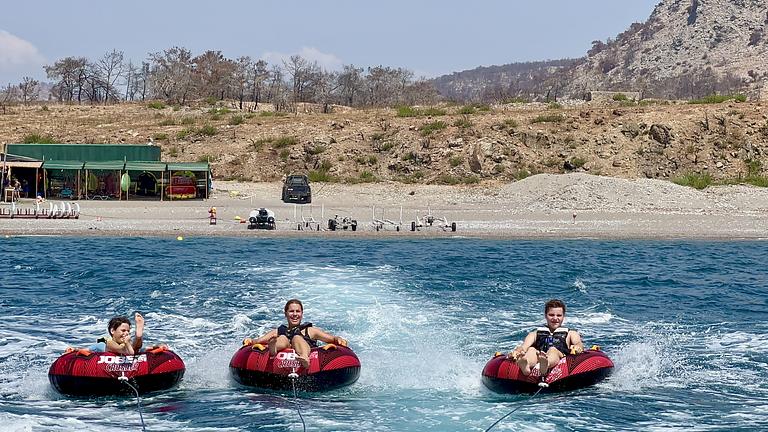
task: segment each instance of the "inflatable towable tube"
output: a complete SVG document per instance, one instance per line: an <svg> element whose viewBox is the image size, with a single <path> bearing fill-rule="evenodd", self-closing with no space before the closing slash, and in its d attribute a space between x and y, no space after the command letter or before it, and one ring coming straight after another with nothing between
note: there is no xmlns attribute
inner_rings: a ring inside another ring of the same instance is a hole
<svg viewBox="0 0 768 432"><path fill-rule="evenodd" d="M578 355L567 355L549 371L544 381L549 385L541 392L555 392L571 390L589 386L601 381L612 372L614 364L597 346ZM539 388L538 383L542 380L536 366L528 377L523 375L515 362L502 353L498 353L487 363L482 372L482 383L491 390L498 393L535 393Z"/></svg>
<svg viewBox="0 0 768 432"><path fill-rule="evenodd" d="M292 382L288 375L295 371L298 376L296 380L296 389L304 391L326 391L346 386L355 382L359 377L361 365L359 359L352 350L347 347L333 344L312 348L309 356L310 364L308 369L301 368L293 349L286 349L277 353L275 357L270 356L268 347L260 344L246 344L233 355L229 366L232 377L239 383L243 385L278 390L287 390L292 388Z"/></svg>
<svg viewBox="0 0 768 432"><path fill-rule="evenodd" d="M131 356L127 356L106 352L95 352L85 349L69 349L52 364L48 374L49 380L53 387L62 394L76 396L101 396L133 393L132 389L118 379L124 375L139 393L144 393L171 388L181 380L185 371L185 364L178 355L164 347L159 347Z"/></svg>

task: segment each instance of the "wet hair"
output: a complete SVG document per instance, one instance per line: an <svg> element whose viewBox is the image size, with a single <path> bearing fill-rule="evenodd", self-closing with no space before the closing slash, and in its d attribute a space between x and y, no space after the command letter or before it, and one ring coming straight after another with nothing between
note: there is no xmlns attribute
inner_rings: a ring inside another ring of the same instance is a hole
<svg viewBox="0 0 768 432"><path fill-rule="evenodd" d="M124 316L119 316L111 319L108 324L108 330L110 334L124 323L129 325L129 328L131 324L128 318Z"/></svg>
<svg viewBox="0 0 768 432"><path fill-rule="evenodd" d="M564 316L566 311L566 306L563 301L556 299L552 299L545 303L544 310L545 314L550 310L548 309L557 308L562 308Z"/></svg>
<svg viewBox="0 0 768 432"><path fill-rule="evenodd" d="M298 304L303 312L303 305L301 301L297 299L291 299L287 301L284 307L284 313L287 313L288 309L291 304Z"/></svg>

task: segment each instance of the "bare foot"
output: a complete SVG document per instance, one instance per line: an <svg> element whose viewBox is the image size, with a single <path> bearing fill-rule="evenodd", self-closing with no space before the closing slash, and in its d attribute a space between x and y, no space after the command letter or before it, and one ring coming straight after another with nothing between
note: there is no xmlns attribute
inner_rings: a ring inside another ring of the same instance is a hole
<svg viewBox="0 0 768 432"><path fill-rule="evenodd" d="M546 375L548 371L548 359L547 354L543 352L539 352L538 357L539 373L542 377Z"/></svg>
<svg viewBox="0 0 768 432"><path fill-rule="evenodd" d="M308 359L304 357L298 356L296 357L303 368L308 369L310 363Z"/></svg>
<svg viewBox="0 0 768 432"><path fill-rule="evenodd" d="M531 368L526 358L524 357L519 357L516 362L517 365L522 374L526 376L530 375L531 371Z"/></svg>

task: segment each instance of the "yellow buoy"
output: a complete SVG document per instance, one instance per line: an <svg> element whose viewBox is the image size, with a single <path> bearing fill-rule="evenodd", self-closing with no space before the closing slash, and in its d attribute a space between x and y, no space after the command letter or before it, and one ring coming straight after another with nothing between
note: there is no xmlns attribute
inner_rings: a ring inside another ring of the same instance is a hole
<svg viewBox="0 0 768 432"><path fill-rule="evenodd" d="M178 236L177 239L177 240L182 241L183 239L183 237L182 236Z"/></svg>

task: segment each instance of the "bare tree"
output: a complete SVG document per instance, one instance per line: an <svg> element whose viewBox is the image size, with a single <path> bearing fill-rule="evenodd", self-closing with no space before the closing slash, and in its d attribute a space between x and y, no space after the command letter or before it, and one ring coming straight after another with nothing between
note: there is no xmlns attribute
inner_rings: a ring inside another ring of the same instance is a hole
<svg viewBox="0 0 768 432"><path fill-rule="evenodd" d="M357 95L362 91L364 79L362 75L364 69L360 68L357 68L353 65L345 65L342 70L338 78L340 86L340 92L342 99L342 103L349 106L354 106L357 101Z"/></svg>
<svg viewBox="0 0 768 432"><path fill-rule="evenodd" d="M142 101L146 100L148 89L148 85L150 77L151 71L149 62L142 62L141 70L137 76L137 82L136 80L138 90L141 96Z"/></svg>
<svg viewBox="0 0 768 432"><path fill-rule="evenodd" d="M316 91L315 96L315 101L323 106L322 113L330 113L330 107L337 95L337 91L340 87L339 72L334 72L320 71L315 81L315 87Z"/></svg>
<svg viewBox="0 0 768 432"><path fill-rule="evenodd" d="M56 62L52 65L48 65L44 66L47 76L47 78L54 81L52 92L60 102L72 102L76 99L80 103L82 90L87 76L86 72L89 63L87 59L83 57L67 57Z"/></svg>
<svg viewBox="0 0 768 432"><path fill-rule="evenodd" d="M278 65L273 65L270 74L271 79L270 81L268 93L268 100L272 101L277 111L285 110L287 102L285 95L282 70Z"/></svg>
<svg viewBox="0 0 768 432"><path fill-rule="evenodd" d="M0 88L0 109L2 109L3 114L7 113L7 109L17 100L17 86L9 84L4 88Z"/></svg>
<svg viewBox="0 0 768 432"><path fill-rule="evenodd" d="M153 97L160 97L169 102L174 102L185 103L186 99L189 95L192 88L192 58L191 53L188 49L180 47L174 47L161 52L150 54L151 66L151 71L150 78Z"/></svg>
<svg viewBox="0 0 768 432"><path fill-rule="evenodd" d="M226 95L228 84L236 68L235 63L223 56L220 51L211 51L209 50L198 56L192 60L193 67L192 80L198 96L208 97L212 97L222 100Z"/></svg>
<svg viewBox="0 0 768 432"><path fill-rule="evenodd" d="M438 92L431 82L423 78L415 82L407 84L407 85L403 91L401 98L402 102L408 105L423 104L434 104L438 99Z"/></svg>
<svg viewBox="0 0 768 432"><path fill-rule="evenodd" d="M254 71L252 59L248 56L244 56L237 59L235 63L234 73L231 81L232 83L233 91L239 102L239 109L243 110L243 102L247 93L249 93L249 89L253 86L255 72Z"/></svg>
<svg viewBox="0 0 768 432"><path fill-rule="evenodd" d="M268 68L268 63L263 60L258 60L254 65L253 76L252 99L257 105L261 102L261 97L264 85L265 82L269 79L270 75Z"/></svg>
<svg viewBox="0 0 768 432"><path fill-rule="evenodd" d="M299 55L294 55L290 57L288 61L283 60L283 66L288 76L290 77L292 86L292 101L294 104L301 101L302 91L306 84L307 76L310 66L308 61Z"/></svg>
<svg viewBox="0 0 768 432"><path fill-rule="evenodd" d="M39 81L27 76L22 79L22 82L18 86L20 97L22 102L27 105L29 101L33 101L38 99L39 95Z"/></svg>
<svg viewBox="0 0 768 432"><path fill-rule="evenodd" d="M136 85L138 70L130 59L126 65L125 75L126 79L125 84L125 91L124 100L128 101L130 100L134 100L138 89Z"/></svg>
<svg viewBox="0 0 768 432"><path fill-rule="evenodd" d="M120 99L115 84L123 74L124 68L124 55L122 51L113 50L107 53L94 64L94 83L101 86L103 93L103 100L105 104L111 101L119 101Z"/></svg>

